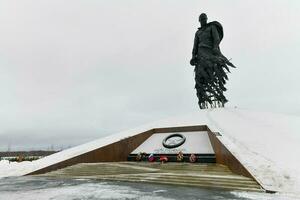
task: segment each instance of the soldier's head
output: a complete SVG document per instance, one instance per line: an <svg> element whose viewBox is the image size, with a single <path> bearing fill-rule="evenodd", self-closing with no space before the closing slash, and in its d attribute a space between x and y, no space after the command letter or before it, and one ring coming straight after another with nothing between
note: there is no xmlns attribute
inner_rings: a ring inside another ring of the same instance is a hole
<svg viewBox="0 0 300 200"><path fill-rule="evenodd" d="M199 23L200 21L201 26L203 26L207 24L207 15L205 13L201 13L203 14L200 14L199 19Z"/></svg>

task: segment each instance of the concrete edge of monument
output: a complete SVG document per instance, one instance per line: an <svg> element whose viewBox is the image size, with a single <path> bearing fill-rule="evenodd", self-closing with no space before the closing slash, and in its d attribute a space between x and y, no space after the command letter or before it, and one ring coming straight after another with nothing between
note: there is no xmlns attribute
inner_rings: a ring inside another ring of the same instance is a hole
<svg viewBox="0 0 300 200"><path fill-rule="evenodd" d="M162 154L171 156L175 152L160 152L161 139L171 134L178 133L185 135L186 141L183 145L175 148L182 150L184 155L188 155L192 153L196 153L202 163L215 163L225 165L234 173L255 180L265 192L276 192L274 188L266 186L263 182L262 178L256 176L255 171L248 166L244 159L239 156L236 151L231 148L223 137L223 131L218 121L226 118L227 122L234 109L219 108L216 112L221 113L223 119L213 116L217 109L205 111L198 119L193 119L189 117L176 118L176 120L169 120L157 122L96 140L85 144L62 151L44 158L37 161L37 167L29 170L25 175L34 175L43 174L60 169L82 163L118 162L130 161L139 151L144 151L148 154L153 153ZM199 146L195 145L195 140L199 141ZM226 132L230 131L226 126ZM251 126L251 122L246 122ZM190 140L194 140L192 143ZM148 144L153 144L152 146Z"/></svg>

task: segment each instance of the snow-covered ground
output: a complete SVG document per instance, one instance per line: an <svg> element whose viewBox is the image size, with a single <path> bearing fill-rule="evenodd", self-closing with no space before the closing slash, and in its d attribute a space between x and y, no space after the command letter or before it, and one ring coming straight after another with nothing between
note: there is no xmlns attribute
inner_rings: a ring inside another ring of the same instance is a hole
<svg viewBox="0 0 300 200"><path fill-rule="evenodd" d="M288 115L252 111L243 109L231 108L221 108L223 109L204 110L191 114L168 119L156 122L112 135L75 147L66 150L32 162L14 163L9 163L6 161L0 161L0 177L16 176L20 176L45 167L58 162L84 153L153 128L176 126L199 125L208 125L211 130L221 133L220 139L246 167L266 189L278 191L284 193L297 197L300 193L300 117Z"/></svg>

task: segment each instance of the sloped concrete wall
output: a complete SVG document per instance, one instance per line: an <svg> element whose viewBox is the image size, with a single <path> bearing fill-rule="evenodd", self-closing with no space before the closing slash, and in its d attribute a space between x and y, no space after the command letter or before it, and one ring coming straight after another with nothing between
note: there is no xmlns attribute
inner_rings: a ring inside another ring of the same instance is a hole
<svg viewBox="0 0 300 200"><path fill-rule="evenodd" d="M52 171L63 168L80 163L86 163L105 162L109 162L126 161L128 155L144 141L154 133L153 129L148 131L135 135L137 136L130 137L100 148L80 155L63 161L36 171L30 173L25 175L33 175L46 173Z"/></svg>
<svg viewBox="0 0 300 200"><path fill-rule="evenodd" d="M237 174L252 178L254 178L249 172L233 154L227 149L217 137L218 137L216 133L212 132L207 126L207 131L213 148L215 153L216 159L216 163L221 164L228 166L231 171Z"/></svg>

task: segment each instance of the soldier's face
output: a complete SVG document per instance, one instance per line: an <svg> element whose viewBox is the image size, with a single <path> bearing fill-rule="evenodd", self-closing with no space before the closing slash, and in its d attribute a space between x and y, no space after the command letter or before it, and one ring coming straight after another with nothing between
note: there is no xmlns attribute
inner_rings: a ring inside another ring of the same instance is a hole
<svg viewBox="0 0 300 200"><path fill-rule="evenodd" d="M203 26L207 24L207 17L205 16L201 16L199 17L199 21L201 25L202 26Z"/></svg>

